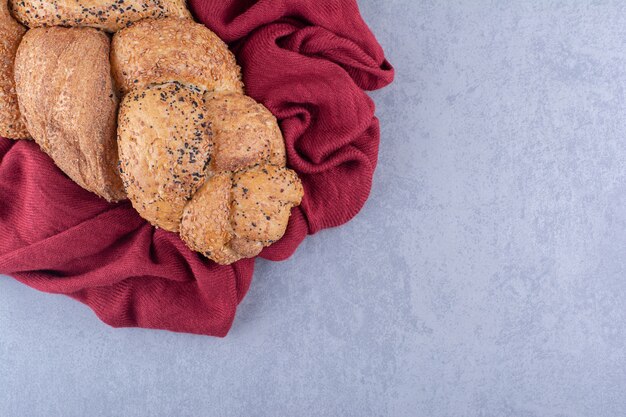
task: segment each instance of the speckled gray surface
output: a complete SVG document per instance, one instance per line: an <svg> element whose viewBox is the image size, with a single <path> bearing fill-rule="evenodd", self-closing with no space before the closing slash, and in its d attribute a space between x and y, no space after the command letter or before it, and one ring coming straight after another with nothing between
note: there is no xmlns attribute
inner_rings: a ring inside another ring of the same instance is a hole
<svg viewBox="0 0 626 417"><path fill-rule="evenodd" d="M0 279L0 416L338 416L605 416L626 416L626 96L626 7L622 1L456 1L360 0L362 10L398 72L395 85L374 95L382 123L382 145L372 198L351 224L310 237L291 260L281 263L258 262L256 276L229 337L224 340L143 330L114 330L102 325L88 309L64 297L37 293L5 277Z"/></svg>

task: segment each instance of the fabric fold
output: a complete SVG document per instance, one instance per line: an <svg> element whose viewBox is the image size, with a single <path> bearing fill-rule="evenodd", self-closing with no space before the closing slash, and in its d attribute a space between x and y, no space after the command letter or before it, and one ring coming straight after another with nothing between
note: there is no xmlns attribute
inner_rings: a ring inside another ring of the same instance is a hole
<svg viewBox="0 0 626 417"><path fill-rule="evenodd" d="M0 272L41 291L64 294L88 305L102 321L116 327L142 327L225 337L232 324L237 307L249 288L254 270L254 259L243 260L229 266L220 266L189 250L176 234L153 228L135 212L129 202L111 204L84 190L67 178L33 141L14 141L0 138ZM304 184L305 194L302 205L293 209L285 237L260 253L262 258L277 261L286 259L293 254L306 235L347 222L361 209L369 194L378 154L379 127L373 102L364 91L382 88L393 80L393 69L385 59L382 49L360 16L355 1L318 1L290 0L230 1L219 2L190 0L194 16L230 43L242 67L247 94L266 105L278 118L285 137L289 166L298 172Z"/></svg>

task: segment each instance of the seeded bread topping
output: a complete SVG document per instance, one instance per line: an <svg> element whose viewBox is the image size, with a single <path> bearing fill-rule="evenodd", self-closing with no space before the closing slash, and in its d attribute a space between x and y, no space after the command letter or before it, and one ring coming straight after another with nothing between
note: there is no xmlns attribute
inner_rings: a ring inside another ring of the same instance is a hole
<svg viewBox="0 0 626 417"><path fill-rule="evenodd" d="M115 32L137 21L147 18L162 18L171 16L191 19L191 15L185 6L185 0L10 0L14 16L25 25L31 28L38 27L60 26L69 27L93 27L109 32Z"/></svg>
<svg viewBox="0 0 626 417"><path fill-rule="evenodd" d="M212 148L212 133L206 116L207 112L202 92L175 82L134 90L126 95L120 107L118 121L118 142L120 158L119 170L126 190L133 205L140 215L155 225L169 231L177 231L179 226L185 204L203 183Z"/></svg>
<svg viewBox="0 0 626 417"><path fill-rule="evenodd" d="M241 94L212 92L206 94L206 102L209 119L212 123L215 140L215 146L211 169L215 171L229 170L233 171L251 166L263 162L270 163L280 166L285 166L286 162L284 140L276 119L269 110L249 97Z"/></svg>
<svg viewBox="0 0 626 417"><path fill-rule="evenodd" d="M222 264L230 264L240 259L258 255L262 249L280 239L285 233L292 207L300 204L303 192L301 183L295 172L284 167L268 164L255 166L235 173L229 172L220 172L212 175L186 206L181 225L181 236L189 247Z"/></svg>
<svg viewBox="0 0 626 417"><path fill-rule="evenodd" d="M125 198L123 186L116 169L118 157L116 142L116 123L118 100L114 92L108 57L110 43L108 37L103 32L90 28L69 28L54 27L32 29L26 33L18 49L15 64L15 77L17 94L27 128L35 141L69 177L84 188L110 201L118 201Z"/></svg>
<svg viewBox="0 0 626 417"><path fill-rule="evenodd" d="M240 69L236 62L235 58L226 45L218 36L201 24L188 20L173 18L164 19L146 19L116 33L113 38L111 60L113 75L123 95L134 88L143 88L148 85L174 81L200 87L208 91L228 91L243 93Z"/></svg>

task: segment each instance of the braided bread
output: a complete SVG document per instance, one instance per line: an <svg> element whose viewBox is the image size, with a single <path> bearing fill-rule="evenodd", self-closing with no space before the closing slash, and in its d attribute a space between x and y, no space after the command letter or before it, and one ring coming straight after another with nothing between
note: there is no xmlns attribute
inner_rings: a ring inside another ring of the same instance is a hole
<svg viewBox="0 0 626 417"><path fill-rule="evenodd" d="M290 214L291 208L300 204L303 192L301 184L295 172L286 168L270 164L260 164L240 171L224 171L212 173L203 186L185 207L181 227L181 238L193 249L222 264L229 264L242 258L256 256L264 247L273 243L284 235Z"/></svg>
<svg viewBox="0 0 626 417"><path fill-rule="evenodd" d="M122 90L127 92L119 109L118 144L120 151L120 170L129 198L139 213L154 225L170 231L178 231L189 247L204 254L218 263L229 264L242 258L256 256L262 249L280 238L285 232L292 206L300 204L303 192L298 176L287 168L284 141L276 119L265 107L243 94L240 72L232 54L221 40L204 26L185 20L168 18L159 20L145 20L117 33L112 42L112 71ZM137 46L146 39L151 41L142 48ZM182 53L179 44L186 45Z"/></svg>
<svg viewBox="0 0 626 417"><path fill-rule="evenodd" d="M218 263L229 264L245 257L252 257L284 235L292 208L302 201L303 187L296 173L286 167L285 144L276 118L262 105L245 95L239 66L225 43L206 27L193 21L182 0L142 0L127 4L122 0L11 0L15 17L32 28L25 35L15 54L15 88L26 131L69 177L83 187L110 201L117 201L127 197L140 215L154 225L170 232L177 232L188 246ZM14 105L13 110L4 112L15 125L21 119ZM8 48L0 50L12 63L13 58ZM18 24L13 20L15 37L21 37ZM103 31L116 32L111 41Z"/></svg>

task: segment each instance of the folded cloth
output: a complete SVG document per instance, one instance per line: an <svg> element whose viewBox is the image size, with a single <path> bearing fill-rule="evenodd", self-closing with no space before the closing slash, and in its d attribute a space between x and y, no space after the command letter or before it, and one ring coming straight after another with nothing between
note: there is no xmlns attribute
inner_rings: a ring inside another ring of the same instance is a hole
<svg viewBox="0 0 626 417"><path fill-rule="evenodd" d="M88 305L100 319L112 326L154 328L224 337L228 332L234 319L237 306L248 290L254 270L254 259L243 260L229 266L220 266L189 250L176 234L153 228L136 213L128 202L110 204L81 188L66 177L32 141L12 141L0 137L0 272L41 291L65 294ZM345 223L358 213L369 194L378 153L379 127L372 100L363 91L381 88L393 81L393 69L385 59L381 48L362 19L354 0L290 0L228 1L190 0L190 5L195 17L217 33L231 45L243 70L247 94L266 105L278 118L285 136L289 166L298 172L304 184L305 194L302 205L293 210L287 231L283 239L264 250L260 256L272 260L282 260L291 256L306 235Z"/></svg>

